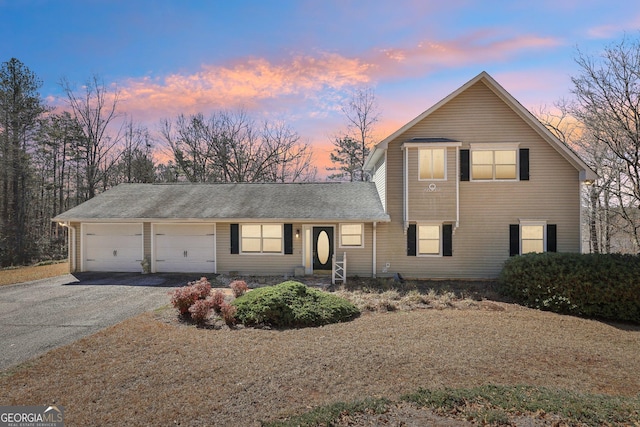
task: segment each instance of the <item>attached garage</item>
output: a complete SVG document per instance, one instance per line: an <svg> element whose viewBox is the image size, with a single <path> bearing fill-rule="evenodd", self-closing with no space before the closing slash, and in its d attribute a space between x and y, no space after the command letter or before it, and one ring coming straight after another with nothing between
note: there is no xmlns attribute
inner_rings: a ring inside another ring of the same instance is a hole
<svg viewBox="0 0 640 427"><path fill-rule="evenodd" d="M153 224L153 272L160 272L216 273L215 255L215 224Z"/></svg>
<svg viewBox="0 0 640 427"><path fill-rule="evenodd" d="M142 268L141 264L143 257L143 226L139 223L113 223L109 224L83 223L82 228L82 271L140 272Z"/></svg>

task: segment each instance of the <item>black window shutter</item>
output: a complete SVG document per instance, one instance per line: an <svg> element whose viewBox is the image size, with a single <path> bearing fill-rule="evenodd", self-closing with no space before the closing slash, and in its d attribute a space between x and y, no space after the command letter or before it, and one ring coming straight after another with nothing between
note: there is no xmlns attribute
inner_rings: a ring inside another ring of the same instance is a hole
<svg viewBox="0 0 640 427"><path fill-rule="evenodd" d="M417 247L416 242L416 224L410 224L408 228L407 235L407 255L410 256L416 256L417 250L416 252Z"/></svg>
<svg viewBox="0 0 640 427"><path fill-rule="evenodd" d="M460 181L470 181L470 150L466 149L460 149Z"/></svg>
<svg viewBox="0 0 640 427"><path fill-rule="evenodd" d="M557 225L553 224L548 224L547 227L547 252L557 252Z"/></svg>
<svg viewBox="0 0 640 427"><path fill-rule="evenodd" d="M231 224L231 228L230 232L231 236L231 254L239 254L239 224Z"/></svg>
<svg viewBox="0 0 640 427"><path fill-rule="evenodd" d="M520 250L520 246L519 225L517 224L512 224L509 226L510 236L510 241L509 245L510 249L510 256L519 255Z"/></svg>
<svg viewBox="0 0 640 427"><path fill-rule="evenodd" d="M291 224L284 224L284 253L287 254L293 254L293 225Z"/></svg>
<svg viewBox="0 0 640 427"><path fill-rule="evenodd" d="M520 165L519 176L521 181L529 181L529 149L520 149L519 154L520 160L519 158Z"/></svg>
<svg viewBox="0 0 640 427"><path fill-rule="evenodd" d="M453 229L452 224L443 224L443 256L452 256L452 233Z"/></svg>

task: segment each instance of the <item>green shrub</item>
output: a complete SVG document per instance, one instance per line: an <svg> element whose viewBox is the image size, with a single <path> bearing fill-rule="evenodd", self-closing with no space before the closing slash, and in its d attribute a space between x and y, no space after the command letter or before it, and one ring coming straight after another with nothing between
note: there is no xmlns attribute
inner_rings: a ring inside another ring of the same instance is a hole
<svg viewBox="0 0 640 427"><path fill-rule="evenodd" d="M511 258L505 262L499 281L499 291L526 306L566 314L572 314L589 317L640 323L640 257L631 255L609 254L589 254L545 253L543 254L528 254Z"/></svg>
<svg viewBox="0 0 640 427"><path fill-rule="evenodd" d="M359 310L347 300L320 290L310 288L303 284L295 281L288 281L277 285L255 289L237 298L232 304L237 307L235 318L246 326L261 325L268 325L280 327L300 327L317 326L350 320L359 315Z"/></svg>

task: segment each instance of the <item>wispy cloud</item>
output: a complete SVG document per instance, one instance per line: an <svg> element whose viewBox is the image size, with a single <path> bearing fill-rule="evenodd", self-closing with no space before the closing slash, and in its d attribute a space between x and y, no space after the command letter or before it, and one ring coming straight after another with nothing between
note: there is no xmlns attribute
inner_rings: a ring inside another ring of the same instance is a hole
<svg viewBox="0 0 640 427"><path fill-rule="evenodd" d="M507 36L493 30L481 30L450 40L423 40L412 46L373 49L356 57L348 57L335 53L319 52L315 54L292 55L276 60L264 58L244 58L228 64L204 65L195 73L176 73L163 77L131 79L120 84L123 107L137 119L142 120L223 108L242 108L259 111L278 110L283 114L297 109L304 109L310 117L322 116L322 112L335 107L336 92L358 85L374 85L381 81L428 75L435 70L508 59L524 52L556 46L562 42L556 39L532 35Z"/></svg>
<svg viewBox="0 0 640 427"><path fill-rule="evenodd" d="M600 25L591 27L587 29L587 36L593 39L611 39L619 36L626 31L636 31L640 26L640 15L635 16L630 16L626 21Z"/></svg>
<svg viewBox="0 0 640 427"><path fill-rule="evenodd" d="M432 71L449 67L457 67L479 63L485 64L497 61L504 61L526 52L551 48L561 45L562 41L556 38L531 35L521 35L515 36L503 35L493 30L479 30L455 39L445 40L426 39L409 48L403 48L381 49L375 61L378 65L377 69L382 77L396 77L400 78L418 74L427 74Z"/></svg>
<svg viewBox="0 0 640 427"><path fill-rule="evenodd" d="M359 59L343 57L337 54L323 53L316 56L294 56L276 63L263 58L251 58L228 65L204 65L198 72L191 74L174 74L161 78L130 79L121 86L121 97L126 109L136 116L162 116L203 111L219 108L236 108L257 109L276 99L281 99L284 107L290 107L291 103L299 103L327 89L336 90L369 82L371 65Z"/></svg>

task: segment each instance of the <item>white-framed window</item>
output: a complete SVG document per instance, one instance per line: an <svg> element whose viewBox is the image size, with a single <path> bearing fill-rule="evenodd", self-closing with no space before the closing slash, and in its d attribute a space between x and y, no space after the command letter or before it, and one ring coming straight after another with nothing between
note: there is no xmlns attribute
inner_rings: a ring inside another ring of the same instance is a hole
<svg viewBox="0 0 640 427"><path fill-rule="evenodd" d="M360 223L354 224L340 224L340 247L364 247L364 224Z"/></svg>
<svg viewBox="0 0 640 427"><path fill-rule="evenodd" d="M241 224L241 253L283 253L283 224Z"/></svg>
<svg viewBox="0 0 640 427"><path fill-rule="evenodd" d="M541 253L546 251L546 222L538 221L522 221L520 224L520 254L533 253Z"/></svg>
<svg viewBox="0 0 640 427"><path fill-rule="evenodd" d="M487 150L481 149L471 151L471 178L474 180L517 180L517 149L505 149Z"/></svg>
<svg viewBox="0 0 640 427"><path fill-rule="evenodd" d="M418 150L419 156L419 180L446 180L446 148L421 148Z"/></svg>
<svg viewBox="0 0 640 427"><path fill-rule="evenodd" d="M417 226L417 240L418 244L417 251L417 255L440 255L441 251L441 225L419 224Z"/></svg>

